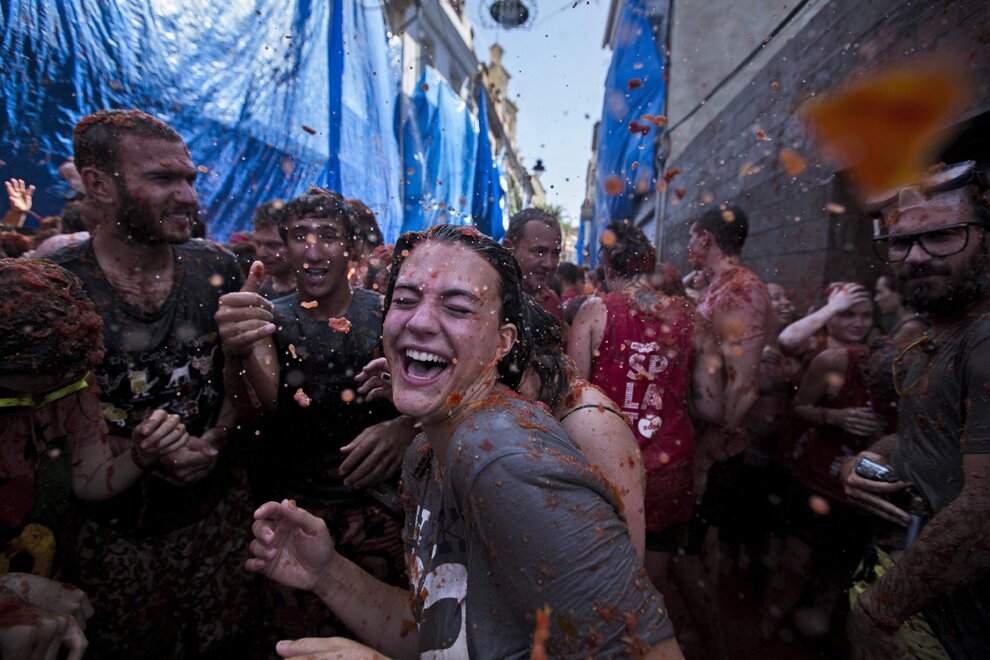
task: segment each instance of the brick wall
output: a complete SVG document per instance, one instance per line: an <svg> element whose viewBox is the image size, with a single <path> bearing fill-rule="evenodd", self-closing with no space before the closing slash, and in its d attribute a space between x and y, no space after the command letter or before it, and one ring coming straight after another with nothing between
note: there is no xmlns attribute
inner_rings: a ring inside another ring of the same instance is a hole
<svg viewBox="0 0 990 660"><path fill-rule="evenodd" d="M911 53L950 51L961 54L971 68L976 87L965 115L972 118L990 111L990 11L985 0L930 1L925 3L884 0L833 0L817 14L752 77L751 84L725 105L719 113L667 167L683 169L670 186L688 190L682 201L667 193L661 257L682 269L687 268L686 249L691 218L709 205L732 199L749 213L751 228L743 258L767 280L788 286L800 306L809 305L827 282L840 279L872 283L880 267L870 249L871 223L857 206L855 197L831 164L819 160L794 111L807 96L825 91L859 71L897 61ZM776 156L782 147L789 147L807 158L808 168L792 180L783 170ZM772 141L757 140L755 127L763 129ZM983 114L980 132L984 140L990 129ZM644 229L653 236L652 225Z"/></svg>

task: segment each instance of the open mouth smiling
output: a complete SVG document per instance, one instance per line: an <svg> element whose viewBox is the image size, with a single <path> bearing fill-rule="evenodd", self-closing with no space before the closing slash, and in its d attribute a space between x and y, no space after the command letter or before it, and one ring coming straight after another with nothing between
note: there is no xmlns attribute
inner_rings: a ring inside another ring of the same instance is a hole
<svg viewBox="0 0 990 660"><path fill-rule="evenodd" d="M449 368L451 361L447 358L435 353L413 349L407 349L402 352L402 365L404 373L412 381L430 382L436 380Z"/></svg>
<svg viewBox="0 0 990 660"><path fill-rule="evenodd" d="M312 280L321 280L328 274L329 270L326 266L310 266L304 270L305 277Z"/></svg>

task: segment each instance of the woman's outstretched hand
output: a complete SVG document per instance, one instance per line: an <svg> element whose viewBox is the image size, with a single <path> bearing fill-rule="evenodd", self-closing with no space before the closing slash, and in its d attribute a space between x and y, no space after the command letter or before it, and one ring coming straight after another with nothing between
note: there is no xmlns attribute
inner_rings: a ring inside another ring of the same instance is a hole
<svg viewBox="0 0 990 660"><path fill-rule="evenodd" d="M260 573L285 586L310 591L314 590L321 578L325 576L335 556L334 544L324 521L298 506L290 499L280 502L267 502L255 511L252 529L254 539L249 546L252 556L244 565L248 571Z"/></svg>

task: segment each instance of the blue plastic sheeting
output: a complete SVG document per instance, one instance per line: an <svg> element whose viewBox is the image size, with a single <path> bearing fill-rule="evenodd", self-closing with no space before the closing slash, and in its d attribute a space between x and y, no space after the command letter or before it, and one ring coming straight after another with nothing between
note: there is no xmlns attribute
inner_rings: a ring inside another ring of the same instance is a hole
<svg viewBox="0 0 990 660"><path fill-rule="evenodd" d="M483 85L479 93L479 108L478 119L479 133L473 195L472 218L479 230L500 242L504 237L503 212L504 206L499 167L493 156L488 128L487 94Z"/></svg>
<svg viewBox="0 0 990 660"><path fill-rule="evenodd" d="M381 3L370 3L359 0L343 0L343 43L342 89L340 109L340 142L339 147L340 189L347 197L358 197L378 213L378 221L387 243L394 242L400 233L402 212L400 185L401 162L394 121L398 99L398 76L394 75L385 22Z"/></svg>
<svg viewBox="0 0 990 660"><path fill-rule="evenodd" d="M213 237L223 241L231 232L250 228L254 208L266 199L291 197L305 191L311 184L338 187L345 196L360 198L377 212L383 228L395 232L400 223L398 149L391 123L398 88L389 63L382 9L352 0L341 0L334 23L333 0L239 0L217 3L207 0L135 0L116 2L97 0L0 0L0 55L5 65L0 73L0 149L0 176L24 178L38 187L34 203L39 214L57 213L68 190L54 170L71 154L71 133L76 120L97 109L136 107L164 119L184 137L202 173L197 184L204 218Z"/></svg>
<svg viewBox="0 0 990 660"><path fill-rule="evenodd" d="M440 223L471 224L472 205L479 130L477 121L466 103L437 71L430 67L425 67L413 97L407 100L407 112L403 126L403 153L404 175L403 206L404 212L403 231L418 231Z"/></svg>
<svg viewBox="0 0 990 660"><path fill-rule="evenodd" d="M597 243L604 225L613 220L634 219L637 196L653 192L656 181L654 158L655 126L640 119L644 115L659 115L663 113L666 84L663 77L664 62L660 48L661 39L655 34L646 0L625 0L614 43L614 53L606 78L602 120L599 130L595 193L595 212L590 235L583 238L589 243L591 264L597 264ZM623 182L623 192L611 196L604 191L605 180L615 175ZM646 134L634 129L648 127Z"/></svg>

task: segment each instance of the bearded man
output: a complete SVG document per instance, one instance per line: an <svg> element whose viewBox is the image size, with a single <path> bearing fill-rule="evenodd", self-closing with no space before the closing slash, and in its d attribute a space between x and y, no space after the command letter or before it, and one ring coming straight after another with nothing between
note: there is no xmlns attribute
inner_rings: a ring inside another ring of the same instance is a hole
<svg viewBox="0 0 990 660"><path fill-rule="evenodd" d="M147 468L143 479L104 503L80 506L83 515L75 544L73 578L89 593L96 612L89 626L90 652L97 657L180 657L204 654L237 657L243 633L250 629L252 583L239 568L246 550L243 522L250 517L250 498L242 472L232 466L224 446L236 419L223 391L223 358L214 316L220 295L241 288L241 275L235 257L212 242L190 238L199 207L195 184L197 169L181 137L164 123L138 110L117 110L92 113L77 124L74 135L74 160L86 189L86 199L105 219L92 238L54 253L51 259L78 275L103 320L106 355L94 372L115 455L132 450L131 431L158 408L179 415L191 436L186 446Z"/></svg>
<svg viewBox="0 0 990 660"><path fill-rule="evenodd" d="M889 263L905 303L930 317L933 332L908 344L891 364L891 377L900 397L897 432L843 464L842 475L846 493L868 510L888 520L909 526L907 548L894 567L861 594L848 622L855 654L867 658L909 657L899 631L908 618L921 612L951 658L990 658L990 484L990 287L987 232L990 227L990 196L985 172L969 161L932 174L922 183L901 189L879 203L884 206L874 241L878 257ZM871 472L857 466L863 458L893 469L893 483L864 477ZM910 514L890 500L910 484L917 494Z"/></svg>

